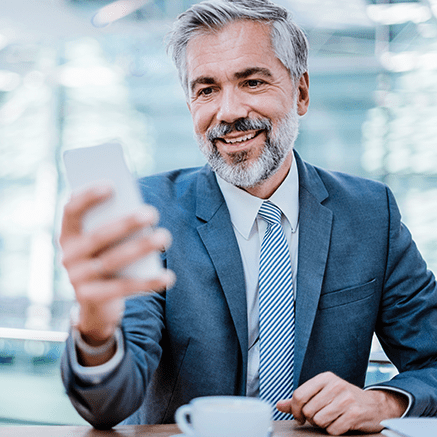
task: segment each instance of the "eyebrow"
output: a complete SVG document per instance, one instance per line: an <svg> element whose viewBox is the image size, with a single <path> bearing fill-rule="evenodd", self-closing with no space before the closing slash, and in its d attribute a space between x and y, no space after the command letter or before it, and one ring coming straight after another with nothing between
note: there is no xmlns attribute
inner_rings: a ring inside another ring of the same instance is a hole
<svg viewBox="0 0 437 437"><path fill-rule="evenodd" d="M253 68L248 68L240 72L235 73L234 76L237 79L243 79L253 75L258 74L268 78L272 78L273 76L269 69L265 68L257 67L251 67Z"/></svg>
<svg viewBox="0 0 437 437"><path fill-rule="evenodd" d="M257 74L261 75L267 78L272 78L273 76L269 69L265 68L257 67L252 67L244 70L240 72L236 72L233 77L238 80L246 78L251 76ZM216 78L207 76L203 76L191 81L190 86L192 93L197 85L214 85L216 82Z"/></svg>
<svg viewBox="0 0 437 437"><path fill-rule="evenodd" d="M200 77L190 82L190 88L192 92L193 92L196 86L199 85L212 85L216 83L216 80L212 77L208 77L202 76L204 77Z"/></svg>

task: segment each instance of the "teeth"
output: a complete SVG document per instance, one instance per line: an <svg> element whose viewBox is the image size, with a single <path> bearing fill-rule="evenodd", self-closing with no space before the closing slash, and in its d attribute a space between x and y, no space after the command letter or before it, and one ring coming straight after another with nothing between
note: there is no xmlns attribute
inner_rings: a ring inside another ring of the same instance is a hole
<svg viewBox="0 0 437 437"><path fill-rule="evenodd" d="M233 139L229 139L229 140L223 138L223 141L228 144L234 144L243 142L251 139L255 137L256 135L256 133L252 133L254 134L245 135L245 136Z"/></svg>

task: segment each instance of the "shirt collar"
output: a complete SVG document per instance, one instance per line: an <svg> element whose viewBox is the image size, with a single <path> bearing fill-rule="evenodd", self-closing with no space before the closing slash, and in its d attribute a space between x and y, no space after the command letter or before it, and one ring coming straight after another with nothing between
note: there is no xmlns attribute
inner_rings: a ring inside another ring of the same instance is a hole
<svg viewBox="0 0 437 437"><path fill-rule="evenodd" d="M220 176L216 174L217 181L224 197L230 214L232 224L236 229L245 239L249 239L251 233L260 207L264 200L254 196L243 190L223 180ZM299 211L299 193L298 172L295 158L293 160L290 170L283 182L274 193L269 200L279 207L285 216L289 223L293 233L297 230Z"/></svg>

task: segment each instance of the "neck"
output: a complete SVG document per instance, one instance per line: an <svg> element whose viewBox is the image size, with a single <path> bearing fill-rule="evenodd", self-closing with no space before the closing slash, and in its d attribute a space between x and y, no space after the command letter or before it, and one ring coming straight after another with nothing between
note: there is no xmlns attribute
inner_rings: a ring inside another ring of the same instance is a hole
<svg viewBox="0 0 437 437"><path fill-rule="evenodd" d="M253 196L258 197L262 199L266 199L270 198L277 189L282 183L286 177L291 167L292 162L293 158L292 150L276 173L266 180L255 186L250 188L242 188Z"/></svg>

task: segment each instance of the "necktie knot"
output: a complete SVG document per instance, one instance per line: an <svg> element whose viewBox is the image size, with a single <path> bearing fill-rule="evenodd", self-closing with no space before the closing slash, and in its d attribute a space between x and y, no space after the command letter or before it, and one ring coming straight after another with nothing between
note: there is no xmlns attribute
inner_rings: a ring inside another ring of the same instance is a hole
<svg viewBox="0 0 437 437"><path fill-rule="evenodd" d="M270 224L272 225L277 224L281 225L281 220L282 212L279 207L275 205L270 201L264 201L259 210L259 215Z"/></svg>

